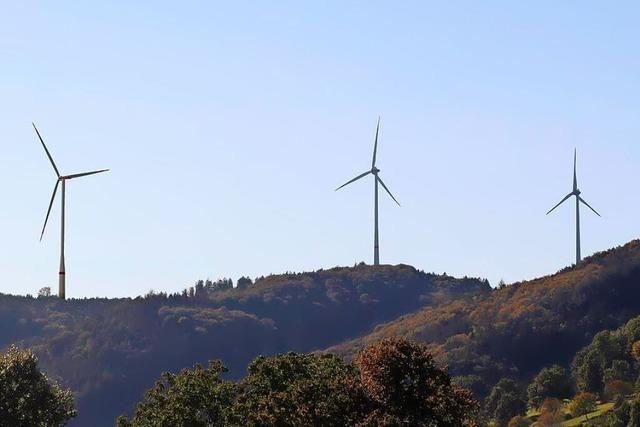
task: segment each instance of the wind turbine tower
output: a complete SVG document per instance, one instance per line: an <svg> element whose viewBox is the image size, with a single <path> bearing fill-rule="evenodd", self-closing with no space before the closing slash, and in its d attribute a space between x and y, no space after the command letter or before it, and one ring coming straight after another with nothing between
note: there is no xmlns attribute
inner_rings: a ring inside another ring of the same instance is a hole
<svg viewBox="0 0 640 427"><path fill-rule="evenodd" d="M57 176L57 178L49 205L44 224L40 238L41 242L42 240L59 184L61 187L61 236L60 257L59 280L58 296L64 300L65 296L65 210L66 181L77 178L100 173L108 171L110 169L104 169L88 172L79 173L70 175L61 175L35 124L32 123L34 129Z"/></svg>
<svg viewBox="0 0 640 427"><path fill-rule="evenodd" d="M399 207L400 206L399 202L395 198L379 176L380 171L376 166L376 157L378 141L380 118L378 118L374 146L373 156L371 169L359 175L337 188L336 191L370 174L374 176L374 265L379 265L379 236L378 213L378 191L379 189L378 184L380 184Z"/></svg>
<svg viewBox="0 0 640 427"><path fill-rule="evenodd" d="M580 263L581 259L580 236L580 202L585 205L600 217L600 214L593 208L580 196L581 192L578 188L576 167L577 151L574 149L574 158L573 181L573 190L568 194L557 204L553 208L547 212L547 216L550 213L572 196L575 196L576 212L576 266Z"/></svg>

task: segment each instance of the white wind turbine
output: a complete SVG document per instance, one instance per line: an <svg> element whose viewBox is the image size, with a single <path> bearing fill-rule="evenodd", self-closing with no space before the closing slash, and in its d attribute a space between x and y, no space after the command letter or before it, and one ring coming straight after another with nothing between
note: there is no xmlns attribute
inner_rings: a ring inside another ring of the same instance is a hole
<svg viewBox="0 0 640 427"><path fill-rule="evenodd" d="M580 263L581 259L580 240L580 202L585 205L600 217L600 214L593 208L580 196L581 192L578 188L576 166L577 150L574 150L574 159L573 182L573 190L568 194L557 204L547 212L547 215L572 196L575 196L576 208L576 266Z"/></svg>
<svg viewBox="0 0 640 427"><path fill-rule="evenodd" d="M60 175L59 171L36 126L32 123L37 135L56 174L57 178L47 212L43 228L41 233L40 240L42 240L58 187L61 184L61 245L58 295L61 299L65 299L65 193L66 181L72 179L105 172L110 169L105 169L69 175Z"/></svg>
<svg viewBox="0 0 640 427"><path fill-rule="evenodd" d="M378 139L380 118L379 117L376 129L376 131L372 163L371 169L359 175L337 188L336 191L345 186L370 174L374 176L374 223L374 265L379 265L379 238L378 215L378 184L382 185L382 186L393 200L400 206L399 202L395 198L379 176L380 171L376 166L376 156Z"/></svg>

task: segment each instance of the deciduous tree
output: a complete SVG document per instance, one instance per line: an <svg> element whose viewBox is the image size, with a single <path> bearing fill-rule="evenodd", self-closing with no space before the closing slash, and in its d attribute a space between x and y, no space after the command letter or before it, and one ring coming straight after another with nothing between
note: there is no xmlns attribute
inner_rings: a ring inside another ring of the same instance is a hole
<svg viewBox="0 0 640 427"><path fill-rule="evenodd" d="M605 384L604 394L607 398L612 400L619 396L625 396L633 393L634 388L633 384L625 381L619 380L612 380Z"/></svg>
<svg viewBox="0 0 640 427"><path fill-rule="evenodd" d="M573 393L573 384L571 379L565 369L557 365L543 368L536 376L527 389L528 401L529 407L538 408L546 398L555 398L562 399L571 397Z"/></svg>
<svg viewBox="0 0 640 427"><path fill-rule="evenodd" d="M379 421L385 419L393 425L456 427L474 424L475 412L477 405L470 392L453 385L446 370L437 366L425 345L411 342L401 338L389 338L371 345L357 355L355 363L359 371L363 388L374 408L364 425L383 425Z"/></svg>
<svg viewBox="0 0 640 427"><path fill-rule="evenodd" d="M240 384L240 391L235 410L244 425L253 426L340 426L355 425L363 416L367 406L355 368L332 355L323 355L288 353L275 357L259 357L250 364L248 370L249 374Z"/></svg>
<svg viewBox="0 0 640 427"><path fill-rule="evenodd" d="M250 364L247 377L237 383L220 380L220 376L226 369L218 362L213 362L207 370L199 366L175 374L165 374L155 387L147 392L137 408L132 421L122 416L118 422L120 427L173 426L273 426L286 427L309 426L356 426L361 427L384 426L449 427L474 426L476 403L469 392L453 385L447 371L435 365L425 346L393 338L371 345L358 355L356 364L347 363L333 355L287 353L273 357L259 357Z"/></svg>
<svg viewBox="0 0 640 427"><path fill-rule="evenodd" d="M207 427L233 425L236 421L232 407L237 391L235 383L224 381L219 377L227 369L219 362L210 362L208 369L197 364L193 369L184 369L179 374L165 373L153 388L147 391L143 399L138 405L131 421L123 416L118 419L118 427L145 427L157 426L161 427L180 426Z"/></svg>
<svg viewBox="0 0 640 427"><path fill-rule="evenodd" d="M595 394L587 392L583 392L576 395L571 401L569 405L569 410L571 414L575 417L583 416L584 415L587 420L588 418L588 413L595 411L597 407L597 397Z"/></svg>
<svg viewBox="0 0 640 427"><path fill-rule="evenodd" d="M58 384L49 380L45 374L39 369L37 358L32 351L19 349L12 345L4 353L0 354L0 424L4 426L20 427L47 426L63 426L76 415L72 392L61 388Z"/></svg>
<svg viewBox="0 0 640 427"><path fill-rule="evenodd" d="M506 426L510 419L517 415L525 414L527 408L524 394L518 383L511 379L507 378L503 378L493 387L489 395L486 399L484 405L484 409L485 417L494 421L499 426Z"/></svg>
<svg viewBox="0 0 640 427"><path fill-rule="evenodd" d="M629 426L640 426L640 397L638 396L630 402L629 418Z"/></svg>
<svg viewBox="0 0 640 427"><path fill-rule="evenodd" d="M540 427L558 427L564 419L563 408L562 402L558 399L554 398L546 398L540 407L540 415L538 419L537 426Z"/></svg>

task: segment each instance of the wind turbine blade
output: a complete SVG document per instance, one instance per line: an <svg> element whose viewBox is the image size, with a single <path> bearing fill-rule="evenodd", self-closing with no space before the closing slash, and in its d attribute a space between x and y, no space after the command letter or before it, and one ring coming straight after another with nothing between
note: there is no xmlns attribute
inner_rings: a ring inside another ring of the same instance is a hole
<svg viewBox="0 0 640 427"><path fill-rule="evenodd" d="M58 177L60 177L60 174L53 160L51 155L46 146L39 132L34 123L32 123L33 126L42 145L54 169Z"/></svg>
<svg viewBox="0 0 640 427"><path fill-rule="evenodd" d="M101 169L103 170L98 170L94 171L81 173L69 175L61 177L61 178L66 179L70 179L91 175L101 173L108 171L110 170L108 169Z"/></svg>
<svg viewBox="0 0 640 427"><path fill-rule="evenodd" d="M46 216L45 220L41 234L40 241L42 240L50 214L52 207L56 194L58 187L60 181L58 180L55 185L49 205Z"/></svg>
<svg viewBox="0 0 640 427"><path fill-rule="evenodd" d="M375 139L373 156L372 163L372 169L375 167L377 150L378 137L379 133L379 128L380 118L379 116L377 124L376 131Z"/></svg>
<svg viewBox="0 0 640 427"><path fill-rule="evenodd" d="M394 201L400 206L399 202L398 202L387 187L379 176L376 177L378 181L383 187Z"/></svg>
<svg viewBox="0 0 640 427"><path fill-rule="evenodd" d="M334 190L336 191L344 187L349 184L362 178L371 173L371 171L368 171L361 174L354 178L337 188Z"/></svg>
<svg viewBox="0 0 640 427"><path fill-rule="evenodd" d="M551 209L547 212L547 216L550 213L559 206L570 197L574 194L573 193L569 193L569 194L565 196L562 200Z"/></svg>
<svg viewBox="0 0 640 427"><path fill-rule="evenodd" d="M601 216L597 211L593 208L583 199L579 196L578 195L578 199L595 213L596 215Z"/></svg>
<svg viewBox="0 0 640 427"><path fill-rule="evenodd" d="M576 162L577 156L577 149L574 149L574 162L573 185L573 189L574 191L577 190L577 177L576 166L577 160Z"/></svg>

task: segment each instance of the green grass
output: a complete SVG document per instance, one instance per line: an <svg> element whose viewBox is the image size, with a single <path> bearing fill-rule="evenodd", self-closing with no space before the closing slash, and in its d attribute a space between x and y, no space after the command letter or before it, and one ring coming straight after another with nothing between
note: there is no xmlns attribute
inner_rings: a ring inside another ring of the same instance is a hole
<svg viewBox="0 0 640 427"><path fill-rule="evenodd" d="M597 406L597 410L592 412L588 414L588 419L589 420L595 419L608 412L613 408L614 404L613 402L601 404ZM564 427L576 427L581 425L581 423L585 422L587 419L585 416L581 416L568 420L564 421L561 425Z"/></svg>
<svg viewBox="0 0 640 427"><path fill-rule="evenodd" d="M608 412L613 408L614 404L612 401L608 403L603 403L598 405L596 410L588 414L588 419L589 421L599 417ZM580 416L565 421L560 424L564 427L578 427L587 420L584 416ZM537 419L541 412L537 409L530 409L527 413L527 418L532 419ZM563 410L564 414L569 414L566 404ZM537 423L533 423L533 427L535 427Z"/></svg>

